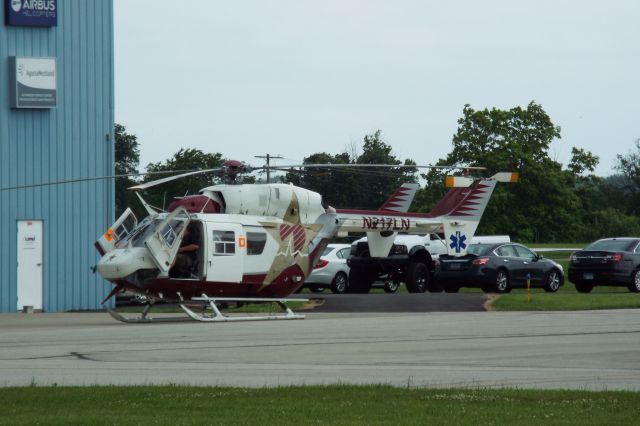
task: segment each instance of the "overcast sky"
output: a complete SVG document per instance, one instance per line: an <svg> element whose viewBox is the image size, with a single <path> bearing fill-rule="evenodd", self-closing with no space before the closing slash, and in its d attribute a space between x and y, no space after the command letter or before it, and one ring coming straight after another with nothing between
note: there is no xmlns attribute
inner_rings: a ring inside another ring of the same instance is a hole
<svg viewBox="0 0 640 426"><path fill-rule="evenodd" d="M307 1L115 0L115 57L116 121L138 136L141 146L141 166L171 157L178 149L191 147L260 165L263 161L252 157L268 153L285 157L279 164L298 162L314 152L339 153L378 128L399 159L411 158L419 164L433 163L451 151L451 140L466 103L477 109L497 107L507 109L537 101L561 129L562 139L553 143L551 157L566 163L574 146L589 150L600 157L597 175L611 175L616 154L630 152L639 136L640 4L637 0L530 1L496 0L471 1L359 1L339 0Z"/></svg>

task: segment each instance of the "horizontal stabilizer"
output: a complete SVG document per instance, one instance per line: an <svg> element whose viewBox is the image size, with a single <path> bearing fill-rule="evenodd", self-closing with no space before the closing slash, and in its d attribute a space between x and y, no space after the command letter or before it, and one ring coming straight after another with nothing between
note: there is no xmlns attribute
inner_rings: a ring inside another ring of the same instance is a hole
<svg viewBox="0 0 640 426"><path fill-rule="evenodd" d="M469 187L476 179L470 177L462 176L446 176L445 181L445 185L447 188L462 187ZM498 182L514 183L518 181L519 177L519 173L515 172L500 172L492 176L487 180L494 180Z"/></svg>
<svg viewBox="0 0 640 426"><path fill-rule="evenodd" d="M501 173L497 173L491 177L492 180L496 180L498 182L514 183L518 181L519 177L519 173L515 172L499 172Z"/></svg>
<svg viewBox="0 0 640 426"><path fill-rule="evenodd" d="M462 187L468 187L474 182L473 178L462 176L446 176L445 181L445 185L447 188Z"/></svg>

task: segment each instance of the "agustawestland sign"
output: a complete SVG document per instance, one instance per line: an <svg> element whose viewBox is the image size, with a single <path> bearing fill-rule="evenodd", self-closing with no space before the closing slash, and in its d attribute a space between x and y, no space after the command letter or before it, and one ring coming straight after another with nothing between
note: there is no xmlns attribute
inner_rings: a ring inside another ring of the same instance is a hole
<svg viewBox="0 0 640 426"><path fill-rule="evenodd" d="M7 25L26 26L39 26L48 27L57 25L57 0L5 0L5 20Z"/></svg>
<svg viewBox="0 0 640 426"><path fill-rule="evenodd" d="M55 108L57 103L57 88L56 59L52 57L19 57L13 56L9 57L10 71L10 96L12 108L27 109Z"/></svg>

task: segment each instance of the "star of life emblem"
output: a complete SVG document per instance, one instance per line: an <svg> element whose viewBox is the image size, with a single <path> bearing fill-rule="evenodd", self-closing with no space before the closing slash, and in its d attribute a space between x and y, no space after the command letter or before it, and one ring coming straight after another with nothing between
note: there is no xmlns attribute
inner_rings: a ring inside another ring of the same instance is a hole
<svg viewBox="0 0 640 426"><path fill-rule="evenodd" d="M460 253L462 249L466 249L467 245L466 246L465 240L468 238L464 235L462 235L460 231L456 231L455 236L453 233L450 237L451 242L450 247L455 250L456 253Z"/></svg>

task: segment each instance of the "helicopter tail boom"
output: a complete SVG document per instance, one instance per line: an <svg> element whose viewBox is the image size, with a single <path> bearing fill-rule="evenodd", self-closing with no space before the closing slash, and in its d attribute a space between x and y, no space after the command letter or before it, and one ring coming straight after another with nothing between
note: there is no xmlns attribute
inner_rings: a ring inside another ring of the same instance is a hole
<svg viewBox="0 0 640 426"><path fill-rule="evenodd" d="M482 179L474 179L463 177L459 179L447 180L447 185L454 186L436 205L430 213L413 213L379 210L375 211L365 210L337 210L341 232L367 232L371 257L386 257L398 232L409 234L425 234L439 232L444 232L447 241L451 243L448 248L450 254L461 255L466 254L466 246L473 236L490 198L497 182L517 182L517 174L509 173L498 173L490 178Z"/></svg>

